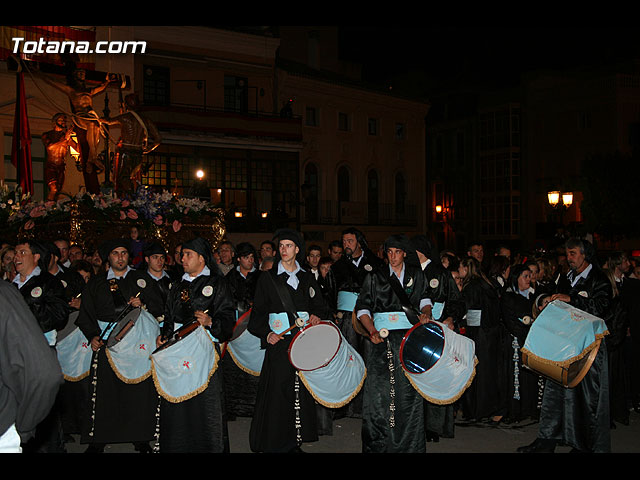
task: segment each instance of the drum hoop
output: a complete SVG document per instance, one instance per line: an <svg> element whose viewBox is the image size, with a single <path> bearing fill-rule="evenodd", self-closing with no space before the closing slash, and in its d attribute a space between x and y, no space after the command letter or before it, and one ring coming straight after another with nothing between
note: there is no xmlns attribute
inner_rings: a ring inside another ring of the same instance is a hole
<svg viewBox="0 0 640 480"><path fill-rule="evenodd" d="M183 339L190 335L202 325L199 325L192 329L184 335L180 337L175 336L177 332L183 329L187 329L191 326L193 322L190 322L183 325L179 328L172 332L172 337L166 342L158 347L153 351L151 355L153 355L174 345L179 342Z"/></svg>
<svg viewBox="0 0 640 480"><path fill-rule="evenodd" d="M333 361L336 356L340 350L342 343L342 336L337 326L333 323L329 321L322 321L317 325L321 325L325 324L330 326L335 329L338 333L338 337L339 341L336 350L330 359L322 365L314 368L310 368L304 369L296 367L291 358L291 353L292 347L297 338L306 330L310 328L314 327L314 325L303 327L300 331L295 334L290 343L288 349L288 356L290 363L298 370L303 371L312 371L317 370L326 366Z"/></svg>
<svg viewBox="0 0 640 480"><path fill-rule="evenodd" d="M239 333L241 334L236 335L236 331L239 325L241 325L250 314L252 310L253 309L250 309L240 316L234 325L234 327L232 333L232 337L227 341L230 342L238 338L246 329L241 332Z"/></svg>
<svg viewBox="0 0 640 480"><path fill-rule="evenodd" d="M403 357L403 353L405 344L407 340L414 330L422 326L426 325L419 322L412 326L405 334L402 339L399 350L399 356L400 362L402 367L407 373L415 375L416 373L409 370L405 365ZM443 338L443 346L442 351L445 352L446 338L443 327L436 322L430 322L436 324L440 328ZM426 373L438 363L440 359L438 359L434 364L423 372L421 373Z"/></svg>

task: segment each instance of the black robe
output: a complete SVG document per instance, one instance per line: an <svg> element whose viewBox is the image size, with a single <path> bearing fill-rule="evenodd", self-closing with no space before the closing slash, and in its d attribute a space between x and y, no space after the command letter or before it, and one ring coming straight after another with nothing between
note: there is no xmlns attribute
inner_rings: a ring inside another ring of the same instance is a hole
<svg viewBox="0 0 640 480"><path fill-rule="evenodd" d="M576 387L568 389L550 380L546 381L540 415L538 437L545 440L552 440L572 447L578 450L597 453L607 453L611 451L608 370L608 355L605 341L603 341L592 365L585 377ZM573 287L566 277L561 277L558 287L559 293L564 293L570 296L572 306L604 319L611 307L612 297L612 287L608 277L594 264L586 279L581 277Z"/></svg>
<svg viewBox="0 0 640 480"><path fill-rule="evenodd" d="M232 419L237 416L246 417L252 417L255 406L255 402L259 380L259 376L255 376L241 369L235 362L229 353L225 352L221 361L221 366L224 378L225 393L225 401L228 418ZM238 319L251 309L258 277L262 274L260 270L249 272L245 278L236 267L225 276L231 290Z"/></svg>
<svg viewBox="0 0 640 480"><path fill-rule="evenodd" d="M363 453L423 453L426 449L424 399L417 390L413 387L404 373L399 359L401 342L408 329L390 330L388 337L380 344L372 344L366 359L367 376L362 389L363 400L362 423L362 443ZM377 312L403 312L402 304L389 283L390 275L388 267L384 267L365 276L356 307L356 311L367 310L373 314ZM419 266L405 264L405 271L402 285L413 307L418 309L421 300L427 298L427 287L426 278ZM391 396L391 385L390 362L387 356L389 348L393 358L393 375L395 395ZM393 400L395 407L395 426L390 426L390 406Z"/></svg>
<svg viewBox="0 0 640 480"><path fill-rule="evenodd" d="M282 283L289 293L296 311L305 312L323 319L328 318L329 310L322 297L319 286L312 273L302 270L296 273L299 283L296 289L287 284L288 273L277 274L278 264L274 264L273 268L259 277L254 298L253 308L248 327L249 332L258 337L266 351L259 382L255 408L249 435L251 451L269 453L290 451L299 446L300 442L316 442L318 438L315 400L298 378L296 368L289 362L288 349L291 341L299 329L295 328L281 340L272 345L267 342L267 337L271 330L269 323L269 313L283 313L285 309L273 282ZM296 389L298 393L300 426L299 435L296 425ZM290 325L294 325L294 319L289 319Z"/></svg>
<svg viewBox="0 0 640 480"><path fill-rule="evenodd" d="M539 375L523 366L522 362L521 349L524 345L530 326L523 323L520 319L527 317L532 320L532 311L534 299L531 295L527 298L509 288L505 293L502 299L502 320L507 333L505 349L507 353L506 360L508 402L507 407L507 416L513 421L519 421L529 418L537 418L538 414L539 392Z"/></svg>
<svg viewBox="0 0 640 480"><path fill-rule="evenodd" d="M161 398L160 409L160 453L223 453L229 451L229 444L226 415L223 395L224 385L219 362L218 367L210 379L206 389L194 397L179 403L173 403ZM212 325L205 328L221 343L226 341L231 337L235 321L234 305L228 284L222 274L199 275L192 281L183 280L172 285L166 304L162 333L168 337L173 332L177 323L186 324L194 319L194 312L208 310L208 315L212 317ZM209 295L205 295L205 287L211 287L212 291ZM220 354L218 343L216 348Z"/></svg>
<svg viewBox="0 0 640 480"><path fill-rule="evenodd" d="M40 327L44 333L60 330L66 325L67 318L71 310L65 299L64 286L56 277L43 270L40 274L33 276L19 288L21 294L27 305L36 318Z"/></svg>
<svg viewBox="0 0 640 480"><path fill-rule="evenodd" d="M81 442L102 444L130 442L137 443L152 441L155 433L158 398L151 376L138 384L128 384L120 380L109 364L105 345L93 354L97 356L97 370L92 369L90 379L96 376L97 384L88 383L90 403L82 427ZM111 281L107 279L107 271L91 277L83 292L80 311L76 323L88 341L102 333L98 321L109 322L116 320L130 299L140 292L140 299L152 316L159 317L163 309L162 301L156 290L149 286L143 272L131 269L124 278ZM95 405L91 401L95 389ZM95 417L92 417L95 406Z"/></svg>

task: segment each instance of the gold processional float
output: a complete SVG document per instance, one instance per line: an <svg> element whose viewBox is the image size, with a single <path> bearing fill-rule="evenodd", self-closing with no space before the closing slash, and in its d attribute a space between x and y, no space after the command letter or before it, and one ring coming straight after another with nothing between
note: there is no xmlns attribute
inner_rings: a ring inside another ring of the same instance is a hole
<svg viewBox="0 0 640 480"><path fill-rule="evenodd" d="M61 195L57 201L34 201L30 195L21 194L20 188L10 191L6 184L0 184L0 224L2 228L0 236L4 242L15 244L28 239L47 241L65 238L72 244L78 245L88 254L96 250L103 242L116 238L129 238L132 227L138 227L143 241L159 241L169 254L176 245L196 236L206 238L215 249L226 234L224 209L204 200L176 195L167 191L157 192L146 186L139 187L135 193L119 197L114 193L91 194L84 192L74 195Z"/></svg>

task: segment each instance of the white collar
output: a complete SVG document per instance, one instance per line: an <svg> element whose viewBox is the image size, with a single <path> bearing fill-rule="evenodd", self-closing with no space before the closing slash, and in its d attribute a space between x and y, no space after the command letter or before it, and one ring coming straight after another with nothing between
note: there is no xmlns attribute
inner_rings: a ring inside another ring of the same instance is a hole
<svg viewBox="0 0 640 480"><path fill-rule="evenodd" d="M127 264L127 268L124 274L120 276L116 276L113 270L112 271L112 267L109 268L107 275L107 280L116 278L120 279L121 278L125 278L129 272L130 271L132 270L130 266L128 265Z"/></svg>
<svg viewBox="0 0 640 480"><path fill-rule="evenodd" d="M20 281L20 273L16 274L15 279L14 277L13 283L15 283L20 288L26 283L33 277L40 275L41 271L40 267L36 266L32 271L31 273L27 275L24 281Z"/></svg>
<svg viewBox="0 0 640 480"><path fill-rule="evenodd" d="M209 268L205 265L201 272L197 275L193 277L189 275L189 274L185 272L182 277L182 280L185 280L191 282L193 281L200 276L206 275L209 276L211 272Z"/></svg>

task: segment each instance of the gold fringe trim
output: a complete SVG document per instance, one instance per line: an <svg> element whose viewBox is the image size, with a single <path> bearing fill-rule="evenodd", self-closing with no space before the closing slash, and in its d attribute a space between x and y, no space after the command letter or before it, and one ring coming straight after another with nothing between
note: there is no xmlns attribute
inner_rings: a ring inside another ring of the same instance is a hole
<svg viewBox="0 0 640 480"><path fill-rule="evenodd" d="M474 357L474 365L472 373L470 377L466 383L457 394L450 398L445 400L432 398L421 391L412 377L411 374L402 369L405 375L411 384L418 392L423 398L431 403L438 405L446 405L451 404L457 401L463 394L466 390L472 383L475 377L476 371L476 367L479 362L477 358L478 357Z"/></svg>
<svg viewBox="0 0 640 480"><path fill-rule="evenodd" d="M120 373L115 364L110 353L109 349L105 347L106 348L105 352L112 369L118 378L125 383L130 384L135 384L140 383L148 378L151 374L151 368L141 376L137 378L133 379L127 378Z"/></svg>
<svg viewBox="0 0 640 480"><path fill-rule="evenodd" d="M567 368L577 361L590 354L593 349L599 346L604 336L609 334L608 329L603 333L597 334L594 341L583 350L582 352L575 356L563 361L554 361L546 359L535 354L523 347L520 350L532 358L543 364L558 366L562 368Z"/></svg>
<svg viewBox="0 0 640 480"><path fill-rule="evenodd" d="M360 391L362 387L367 376L366 367L362 377L362 378L359 384L354 391L348 398L341 402L334 402L336 403L327 402L318 397L312 389L309 384L302 371L299 372L299 376L306 388L310 393L315 400L322 405L329 408L339 408L347 404L354 399Z"/></svg>
<svg viewBox="0 0 640 480"><path fill-rule="evenodd" d="M157 375L153 361L150 363L152 364L151 371L154 384L159 395L161 396L171 403L180 403L196 396L204 391L208 386L210 379L218 368L219 360L219 356L217 351L215 348L215 342L209 337L208 337L214 347L214 364L208 373L207 378L203 385L188 394L178 397L174 397L170 395L161 388Z"/></svg>
<svg viewBox="0 0 640 480"><path fill-rule="evenodd" d="M72 382L76 382L80 381L89 376L91 369L88 370L82 374L76 377L72 377L65 374L63 374L63 376L64 380Z"/></svg>
<svg viewBox="0 0 640 480"><path fill-rule="evenodd" d="M260 376L261 372L257 371L257 372L252 370L247 367L246 367L239 362L231 349L227 347L224 352L230 355L232 359L239 369L248 374L258 377Z"/></svg>

